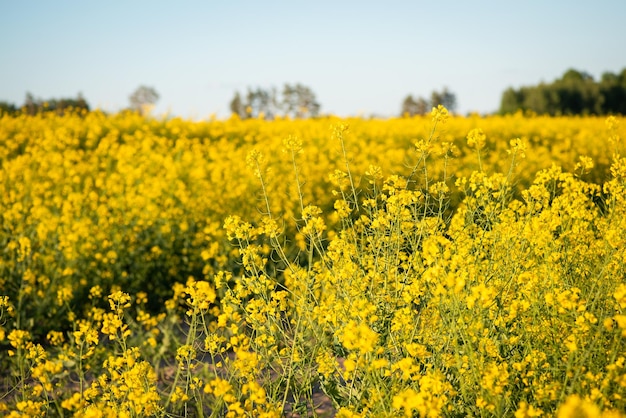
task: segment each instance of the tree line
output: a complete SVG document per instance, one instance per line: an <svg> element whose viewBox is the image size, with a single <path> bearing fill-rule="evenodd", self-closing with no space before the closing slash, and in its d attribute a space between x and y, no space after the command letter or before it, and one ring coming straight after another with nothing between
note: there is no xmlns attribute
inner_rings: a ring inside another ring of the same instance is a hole
<svg viewBox="0 0 626 418"><path fill-rule="evenodd" d="M61 115L69 109L89 112L91 109L86 99L79 92L75 98L70 97L57 99L55 98L44 100L40 98L36 98L32 93L27 92L25 98L24 103L20 106L4 101L0 101L0 116L4 113L13 114L21 113L29 115L34 115L44 112L54 112ZM129 96L129 106L128 110L136 111L142 114L149 112L159 98L157 91L152 87L141 85Z"/></svg>
<svg viewBox="0 0 626 418"><path fill-rule="evenodd" d="M420 96L415 98L410 94L406 96L402 103L400 116L407 116L424 115L430 112L432 108L441 104L447 108L450 112L455 112L457 103L455 94L451 92L446 87L441 91L433 91L430 96L430 101Z"/></svg>
<svg viewBox="0 0 626 418"><path fill-rule="evenodd" d="M2 101L0 104L0 114L4 113L8 113L12 114L20 112L30 115L34 115L43 112L55 112L59 114L62 114L69 109L90 111L90 107L86 100L79 92L75 98L70 97L64 98L44 100L39 98L35 98L33 94L29 92L26 95L23 105L19 107L12 103Z"/></svg>
<svg viewBox="0 0 626 418"><path fill-rule="evenodd" d="M517 89L511 87L504 91L501 98L499 113L504 114L520 111L551 115L598 115L617 114L626 115L626 68L619 73L605 72L598 82L586 72L573 69L567 70L562 77L550 83L541 83L535 86L524 86ZM280 90L276 88L248 87L245 92L235 91L229 105L230 112L242 119L254 118L273 119L277 117L289 117L299 119L319 116L321 106L315 94L311 88L300 83L292 84L285 83ZM21 113L32 115L43 112L56 112L62 115L68 108L89 111L90 106L80 92L75 98L65 98L44 100L35 98L31 93L27 93L24 103L20 108L14 104L0 101L0 115L4 113ZM421 96L407 95L401 103L400 116L425 115L434 107L442 103L450 112L455 112L457 104L456 95L446 87L439 91L432 91L428 99ZM160 97L155 88L141 85L129 97L129 110L144 114L148 113Z"/></svg>
<svg viewBox="0 0 626 418"><path fill-rule="evenodd" d="M298 83L296 84L284 84L283 88L279 91L274 87L270 88L248 88L245 94L236 91L233 98L230 103L230 107L231 113L237 115L242 119L253 118L258 118L273 119L278 116L286 116L299 119L318 116L321 106L317 100L316 96L312 89L302 84Z"/></svg>
<svg viewBox="0 0 626 418"><path fill-rule="evenodd" d="M555 116L560 115L589 115L626 114L626 68L617 74L605 72L597 82L587 72L570 69L565 72L562 77L550 83L541 83L535 86L524 86L517 89L509 88L502 94L500 110L501 114L513 113L519 110Z"/></svg>

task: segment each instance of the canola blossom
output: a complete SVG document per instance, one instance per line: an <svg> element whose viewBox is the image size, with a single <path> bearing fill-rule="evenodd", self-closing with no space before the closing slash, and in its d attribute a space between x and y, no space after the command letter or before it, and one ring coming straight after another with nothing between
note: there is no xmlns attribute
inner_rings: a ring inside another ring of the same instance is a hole
<svg viewBox="0 0 626 418"><path fill-rule="evenodd" d="M430 115L384 120L325 118L302 120L208 120L156 119L129 112L109 115L99 112L0 116L0 415L12 417L64 416L83 417L279 417L284 416L399 417L404 416L623 417L626 410L626 120L620 117L455 116L439 105Z"/></svg>

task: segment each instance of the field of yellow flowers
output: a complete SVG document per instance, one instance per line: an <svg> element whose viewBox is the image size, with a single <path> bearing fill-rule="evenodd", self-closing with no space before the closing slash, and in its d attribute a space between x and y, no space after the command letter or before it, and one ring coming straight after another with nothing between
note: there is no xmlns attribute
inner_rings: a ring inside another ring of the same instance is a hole
<svg viewBox="0 0 626 418"><path fill-rule="evenodd" d="M144 117L134 113L105 114L101 112L0 116L0 415L12 417L282 417L412 417L417 416L626 417L626 394L626 120L617 117L453 116L440 106L428 116L385 120L323 118L308 120L213 120L201 122Z"/></svg>

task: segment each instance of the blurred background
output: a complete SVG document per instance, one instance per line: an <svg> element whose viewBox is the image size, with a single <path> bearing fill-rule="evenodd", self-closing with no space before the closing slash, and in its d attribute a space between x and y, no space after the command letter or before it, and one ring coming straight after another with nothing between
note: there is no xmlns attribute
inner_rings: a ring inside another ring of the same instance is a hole
<svg viewBox="0 0 626 418"><path fill-rule="evenodd" d="M233 112L257 116L335 114L341 116L387 117L421 112L439 100L458 113L513 111L516 107L535 108L541 113L607 113L607 99L619 103L626 88L626 29L626 1L602 0L593 2L545 1L446 1L319 1L313 2L259 1L118 1L100 2L36 0L0 3L0 101L5 108L72 100L111 112L147 104L155 105L151 112L187 118L228 117ZM571 105L559 106L566 95L563 88L580 92ZM552 90L526 89L551 84Z"/></svg>

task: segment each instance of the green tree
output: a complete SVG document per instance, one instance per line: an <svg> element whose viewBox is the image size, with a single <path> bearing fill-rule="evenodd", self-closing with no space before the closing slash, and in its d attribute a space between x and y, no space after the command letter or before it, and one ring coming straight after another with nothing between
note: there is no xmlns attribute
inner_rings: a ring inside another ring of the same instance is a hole
<svg viewBox="0 0 626 418"><path fill-rule="evenodd" d="M520 90L516 90L510 87L511 88L506 89L502 96L501 100L500 109L500 113L506 114L507 113L513 113L520 109L524 110L523 106L524 100L524 95L521 89Z"/></svg>
<svg viewBox="0 0 626 418"><path fill-rule="evenodd" d="M525 89L523 95L524 99L523 104L523 110L531 110L537 113L542 114L549 113L548 110L550 106L549 96L550 96L548 89L541 83L538 87L531 89Z"/></svg>
<svg viewBox="0 0 626 418"><path fill-rule="evenodd" d="M555 115L620 114L626 114L626 68L620 74L604 73L600 81L596 82L590 74L574 69L568 69L561 78L557 79L550 83L541 83L535 86L525 86L518 89L509 88L503 92L501 100L500 113L512 113L518 110L528 110L541 114Z"/></svg>
<svg viewBox="0 0 626 418"><path fill-rule="evenodd" d="M607 72L602 75L599 86L600 92L600 96L602 97L601 106L602 113L606 114L610 114L614 113L619 114L626 115L626 68L621 73L617 74Z"/></svg>
<svg viewBox="0 0 626 418"><path fill-rule="evenodd" d="M68 109L77 110L82 110L89 111L90 109L89 105L86 100L82 95L82 93L78 93L77 98L53 98L46 100L38 99L31 93L27 91L24 103L21 108L24 113L30 115L34 115L41 112L55 112L60 115L63 115Z"/></svg>
<svg viewBox="0 0 626 418"><path fill-rule="evenodd" d="M599 113L601 109L600 107L599 92L598 88L593 79L588 73L578 71L574 69L569 69L560 80L555 81L552 86L557 92L558 100L558 112L566 115Z"/></svg>
<svg viewBox="0 0 626 418"><path fill-rule="evenodd" d="M0 101L0 115L5 114L13 114L17 112L17 108L15 104L4 101Z"/></svg>

